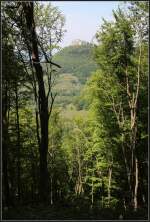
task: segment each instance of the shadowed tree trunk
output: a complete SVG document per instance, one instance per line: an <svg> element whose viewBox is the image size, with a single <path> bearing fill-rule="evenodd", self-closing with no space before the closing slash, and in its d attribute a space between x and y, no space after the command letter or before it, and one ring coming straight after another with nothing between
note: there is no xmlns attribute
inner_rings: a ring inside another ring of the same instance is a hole
<svg viewBox="0 0 150 222"><path fill-rule="evenodd" d="M3 136L2 144L3 150L2 148L3 160L3 175L4 193L4 205L5 203L7 207L8 206L10 205L10 193L8 177L8 143L9 139L8 134L8 121L7 117L8 105L8 90L7 83L6 83L4 91L3 99L2 102L3 102L2 117Z"/></svg>
<svg viewBox="0 0 150 222"><path fill-rule="evenodd" d="M20 175L21 177L20 168L20 163L21 165L20 156L20 130L19 115L19 111L18 96L18 90L17 81L15 84L15 98L16 114L16 123L17 139L17 145L16 143L17 147L17 184L18 188L17 186L18 191L17 189L18 193L18 199L20 202L21 188L21 180Z"/></svg>
<svg viewBox="0 0 150 222"><path fill-rule="evenodd" d="M138 196L137 198L138 192L138 186L139 182L138 175L139 174L138 171L138 160L139 159L135 158L135 181L134 196L134 210L136 211L138 207Z"/></svg>
<svg viewBox="0 0 150 222"><path fill-rule="evenodd" d="M45 89L43 77L43 70L39 59L38 42L35 27L34 19L33 2L25 2L27 3L22 3L26 21L27 31L29 35L28 38L30 45L30 53L32 54L32 58L33 66L35 69L35 73L37 78L38 84L39 111L41 135L40 145L39 149L40 157L40 182L39 187L40 197L41 201L46 202L48 199L48 175L47 162L48 142L48 116L49 118L48 111L48 99L45 92Z"/></svg>

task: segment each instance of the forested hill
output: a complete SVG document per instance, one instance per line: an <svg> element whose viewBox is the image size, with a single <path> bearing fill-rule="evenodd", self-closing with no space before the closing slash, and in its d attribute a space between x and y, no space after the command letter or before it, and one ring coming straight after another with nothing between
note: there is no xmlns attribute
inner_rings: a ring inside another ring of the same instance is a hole
<svg viewBox="0 0 150 222"><path fill-rule="evenodd" d="M61 65L61 73L69 73L74 75L79 78L80 83L85 83L87 79L91 74L91 72L96 70L97 66L92 57L93 57L92 52L92 44L82 41L75 41L73 44L67 47L63 48L60 52L55 55L54 60L56 62Z"/></svg>
<svg viewBox="0 0 150 222"><path fill-rule="evenodd" d="M54 62L55 62L61 66L59 76L56 81L55 89L57 93L57 97L55 103L57 106L66 108L66 106L75 105L77 109L78 108L83 108L84 105L82 100L81 102L78 96L79 96L81 92L81 90L84 86L87 80L97 68L97 66L93 58L93 45L87 42L78 40L79 41L73 41L75 42L71 45L62 49L61 51L56 54L54 58Z"/></svg>

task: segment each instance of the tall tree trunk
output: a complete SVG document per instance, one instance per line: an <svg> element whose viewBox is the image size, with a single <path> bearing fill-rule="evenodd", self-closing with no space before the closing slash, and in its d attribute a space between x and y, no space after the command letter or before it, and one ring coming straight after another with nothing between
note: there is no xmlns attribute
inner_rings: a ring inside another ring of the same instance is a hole
<svg viewBox="0 0 150 222"><path fill-rule="evenodd" d="M3 175L4 191L4 204L6 204L6 206L9 206L10 202L10 193L8 177L8 143L9 139L8 134L8 124L6 115L7 111L7 108L6 111L4 109L3 116L2 126L3 128L3 137L2 144L3 150L2 148L3 160ZM6 106L7 102L7 98L6 97L4 101L3 99L3 106ZM7 95L7 92L6 93Z"/></svg>
<svg viewBox="0 0 150 222"><path fill-rule="evenodd" d="M4 203L7 207L8 206L12 204L12 201L10 195L9 181L8 174L8 154L9 148L8 150L9 142L9 137L8 130L9 118L7 114L9 111L10 105L9 107L10 98L8 97L10 97L8 88L8 84L6 83L3 84L4 88L4 94L2 100L3 105L2 108L2 127L3 131L2 144L2 152L3 156L2 163L3 176L4 198Z"/></svg>
<svg viewBox="0 0 150 222"><path fill-rule="evenodd" d="M126 87L128 98L128 102L130 110L130 139L131 157L131 178L130 180L132 189L131 193L132 193L131 199L131 203L132 203L135 210L138 204L137 194L138 190L138 165L136 155L137 129L137 120L138 102L140 86L140 79L141 65L142 47L141 43L140 41L139 51L138 68L137 73L136 92L132 92L130 89L129 78L127 69L127 65L126 68L125 72L126 74Z"/></svg>
<svg viewBox="0 0 150 222"><path fill-rule="evenodd" d="M77 155L78 169L78 176L76 184L75 189L76 194L79 195L83 192L82 178L81 165L81 161L80 150L78 146L77 148Z"/></svg>
<svg viewBox="0 0 150 222"><path fill-rule="evenodd" d="M15 97L16 113L16 123L17 139L17 145L16 143L17 147L17 183L18 195L18 199L20 202L21 190L21 183L20 174L21 176L20 171L20 163L21 165L20 156L20 130L19 115L19 111L18 96L18 87L16 82L15 84Z"/></svg>
<svg viewBox="0 0 150 222"><path fill-rule="evenodd" d="M138 160L136 154L137 132L137 128L136 115L136 111L137 107L135 105L134 110L132 107L131 112L131 152L132 156L131 161L131 175L132 191L132 196L131 200L133 205L134 210L136 210L138 205L138 187L139 181L138 176L139 178L138 167ZM132 106L133 108L133 103Z"/></svg>
<svg viewBox="0 0 150 222"><path fill-rule="evenodd" d="M136 212L138 205L138 200L137 196L138 194L138 182L139 184L138 175L138 160L139 159L135 158L135 182L134 197L134 209Z"/></svg>
<svg viewBox="0 0 150 222"><path fill-rule="evenodd" d="M78 146L78 173L79 187L79 195L82 191L82 182L81 169L81 161L80 157L81 159L80 155L80 151Z"/></svg>
<svg viewBox="0 0 150 222"><path fill-rule="evenodd" d="M34 93L34 97L36 104L35 112L36 116L36 129L37 139L38 145L40 148L40 139L39 126L39 122L38 107L39 106L38 102L37 87L36 79L35 78L35 74L34 73L32 63L31 66L33 79L33 83ZM30 59L31 61L31 58Z"/></svg>
<svg viewBox="0 0 150 222"><path fill-rule="evenodd" d="M39 150L40 156L40 181L39 188L41 201L46 202L48 199L48 175L47 162L48 142L48 116L49 118L48 111L48 100L45 91L45 89L43 77L43 70L41 65L40 64L38 48L38 42L36 33L35 28L34 17L33 6L33 2L25 2L27 3L22 3L26 21L27 29L27 30L29 34L27 38L30 43L31 48L29 49L32 55L32 59L33 65L35 69L36 75L38 82L38 88L39 108L40 123L41 133L41 138Z"/></svg>
<svg viewBox="0 0 150 222"><path fill-rule="evenodd" d="M112 167L109 167L108 178L108 206L110 206L111 192L111 187L112 173Z"/></svg>

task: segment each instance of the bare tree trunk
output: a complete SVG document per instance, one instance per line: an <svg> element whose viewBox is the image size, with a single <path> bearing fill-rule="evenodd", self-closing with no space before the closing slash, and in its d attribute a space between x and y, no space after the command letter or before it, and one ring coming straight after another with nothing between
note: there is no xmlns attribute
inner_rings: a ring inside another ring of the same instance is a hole
<svg viewBox="0 0 150 222"><path fill-rule="evenodd" d="M79 195L83 192L82 179L81 165L81 161L80 150L78 146L77 148L77 155L78 169L78 176L77 181L75 187L75 191L78 196L79 193Z"/></svg>
<svg viewBox="0 0 150 222"><path fill-rule="evenodd" d="M10 193L8 177L8 143L9 139L8 134L8 123L7 112L9 107L8 106L8 87L7 82L4 82L3 85L4 90L4 94L2 98L2 104L3 102L2 111L2 125L3 131L2 144L3 164L3 174L4 192L4 202L8 207L10 203Z"/></svg>
<svg viewBox="0 0 150 222"><path fill-rule="evenodd" d="M39 128L40 130L39 122L38 107L38 99L37 90L37 86L35 78L32 63L31 65L33 80L33 84L34 92L34 96L36 104L35 112L36 116L36 131L38 144L39 148L40 146L40 141L41 143L40 138Z"/></svg>
<svg viewBox="0 0 150 222"><path fill-rule="evenodd" d="M15 103L16 107L16 122L17 138L17 184L18 188L17 186L18 190L18 199L20 202L21 194L21 180L20 175L21 177L20 169L21 165L20 167L21 163L20 158L20 128L19 113L18 95L18 87L16 82L15 85L15 101L16 105Z"/></svg>
<svg viewBox="0 0 150 222"><path fill-rule="evenodd" d="M109 167L108 178L108 206L110 206L111 192L111 187L112 173L112 167Z"/></svg>
<svg viewBox="0 0 150 222"><path fill-rule="evenodd" d="M78 189L79 195L82 191L82 182L81 169L81 165L80 152L79 147L78 149L78 173L79 187L79 191Z"/></svg>
<svg viewBox="0 0 150 222"><path fill-rule="evenodd" d="M48 198L48 175L47 162L48 142L48 121L49 117L48 112L48 99L45 92L45 89L43 77L43 70L41 65L40 64L38 48L38 42L36 33L35 28L34 17L33 6L33 2L25 2L27 3L22 3L25 16L28 33L29 33L28 40L30 43L31 48L29 50L32 55L32 60L38 82L38 89L39 107L40 123L41 133L41 138L39 150L40 156L40 180L39 189L41 201L46 202L47 202Z"/></svg>
<svg viewBox="0 0 150 222"><path fill-rule="evenodd" d="M8 206L10 205L10 191L9 187L8 172L8 145L9 141L8 128L8 120L7 116L8 106L8 93L7 82L6 84L5 91L5 95L3 95L3 99L2 116L2 126L3 130L2 145L3 163L2 168L3 166L3 172L4 194L4 205L5 203L7 207Z"/></svg>
<svg viewBox="0 0 150 222"><path fill-rule="evenodd" d="M134 209L136 212L138 205L138 200L137 196L138 194L138 182L139 184L138 175L138 160L139 159L135 158L135 182L134 197Z"/></svg>
<svg viewBox="0 0 150 222"><path fill-rule="evenodd" d="M137 79L136 92L131 93L130 89L128 73L127 68L126 66L126 84L127 90L128 100L130 111L131 130L130 136L131 152L131 177L130 181L132 189L132 193L131 202L133 202L134 209L136 209L138 204L137 194L138 190L138 161L135 152L136 152L136 148L137 130L137 108L138 110L137 104L139 95L140 85L140 73L141 65L142 47L141 43L140 41L139 52L138 66L137 75Z"/></svg>

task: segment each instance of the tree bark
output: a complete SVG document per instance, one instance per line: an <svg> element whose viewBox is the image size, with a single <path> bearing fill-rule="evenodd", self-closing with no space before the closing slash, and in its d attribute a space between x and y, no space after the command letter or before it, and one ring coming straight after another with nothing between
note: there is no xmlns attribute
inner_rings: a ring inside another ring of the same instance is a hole
<svg viewBox="0 0 150 222"><path fill-rule="evenodd" d="M134 209L136 212L138 205L138 196L137 198L138 192L138 182L139 184L138 175L138 160L139 159L135 158L135 182L134 197Z"/></svg>
<svg viewBox="0 0 150 222"><path fill-rule="evenodd" d="M43 70L41 65L40 64L38 47L38 43L37 36L35 28L33 6L33 2L25 2L27 3L22 3L26 21L28 36L28 40L30 43L31 48L29 49L32 56L33 67L35 68L35 71L38 83L39 113L40 118L41 138L39 150L40 156L40 178L39 189L40 197L41 201L46 202L47 202L48 198L48 175L47 162L48 142L48 100L45 91L45 89L43 77Z"/></svg>
<svg viewBox="0 0 150 222"><path fill-rule="evenodd" d="M140 86L140 71L141 65L142 47L141 43L140 41L139 50L138 66L137 75L137 81L136 90L135 94L134 92L131 93L129 82L128 72L126 66L125 74L126 72L126 89L128 97L128 102L130 110L130 139L131 157L131 170L130 181L132 189L131 194L132 192L131 199L131 203L133 203L134 210L135 208L136 210L138 203L137 193L138 191L138 161L136 155L137 129L137 116L138 106L137 106L139 94Z"/></svg>
<svg viewBox="0 0 150 222"><path fill-rule="evenodd" d="M8 93L7 82L6 84L5 91L5 95L3 97L3 106L2 113L3 117L2 121L3 135L2 145L3 163L2 168L3 166L3 176L4 192L4 205L5 203L7 207L8 206L10 205L10 191L9 187L8 172L8 143L9 139L8 134L8 121L7 117L8 105Z"/></svg>
<svg viewBox="0 0 150 222"><path fill-rule="evenodd" d="M110 206L111 192L111 187L112 173L112 167L109 167L108 178L108 206Z"/></svg>
<svg viewBox="0 0 150 222"><path fill-rule="evenodd" d="M137 115L138 105L138 101L140 86L140 79L141 65L142 49L142 45L141 40L140 38L139 53L138 63L137 80L137 85L136 90L135 99L133 99L133 108L134 106L133 113L133 119L132 117L133 122L131 126L131 127L133 131L133 146L134 152L136 147L137 131ZM139 168L138 159L136 155L134 153L135 167L135 177L134 194L134 209L136 212L138 205L138 193L139 177ZM141 36L140 37L141 39Z"/></svg>
<svg viewBox="0 0 150 222"><path fill-rule="evenodd" d="M78 169L78 175L76 184L75 189L76 194L79 195L83 192L82 177L81 166L81 162L80 149L81 148L77 147L77 155Z"/></svg>
<svg viewBox="0 0 150 222"><path fill-rule="evenodd" d="M17 149L17 183L18 199L20 202L21 194L21 181L20 174L21 176L20 169L20 163L21 165L20 156L20 128L19 113L18 95L18 87L16 82L15 84L15 97L16 113L16 124L17 140L17 145L16 143Z"/></svg>

